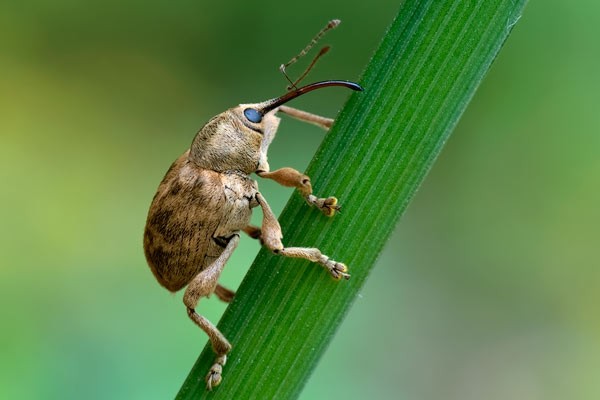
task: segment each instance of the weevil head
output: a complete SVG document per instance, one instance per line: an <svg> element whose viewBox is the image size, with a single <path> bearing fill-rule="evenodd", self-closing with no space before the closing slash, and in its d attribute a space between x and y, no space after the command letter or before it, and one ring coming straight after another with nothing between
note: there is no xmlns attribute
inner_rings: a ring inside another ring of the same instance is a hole
<svg viewBox="0 0 600 400"><path fill-rule="evenodd" d="M213 170L218 172L237 171L248 175L257 170L261 159L261 149L269 136L272 141L272 138L280 120L272 113L262 118L261 122L256 123L249 120L244 116L244 109L253 105L240 105L224 112L212 118L198 133L192 143L190 151L190 158L194 163L202 168Z"/></svg>
<svg viewBox="0 0 600 400"><path fill-rule="evenodd" d="M218 172L231 171L236 171L248 174L258 171L268 171L267 151L270 144L274 138L279 125L280 119L276 116L279 106L301 95L320 88L330 86L342 86L356 90L363 90L357 83L343 81L324 81L308 85L289 92L280 97L259 103L241 104L214 117L201 129L193 140L190 152L190 159L202 168L210 169Z"/></svg>

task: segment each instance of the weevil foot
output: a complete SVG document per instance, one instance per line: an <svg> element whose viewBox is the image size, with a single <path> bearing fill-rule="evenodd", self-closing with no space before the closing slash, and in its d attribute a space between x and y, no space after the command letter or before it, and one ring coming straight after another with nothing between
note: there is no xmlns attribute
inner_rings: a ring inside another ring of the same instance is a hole
<svg viewBox="0 0 600 400"><path fill-rule="evenodd" d="M334 279L339 280L343 278L347 280L350 278L350 275L347 273L348 269L346 265L332 260L328 260L326 266Z"/></svg>
<svg viewBox="0 0 600 400"><path fill-rule="evenodd" d="M218 357L206 376L207 390L211 391L212 389L220 384L222 380L222 369L225 364L227 359L226 354Z"/></svg>
<svg viewBox="0 0 600 400"><path fill-rule="evenodd" d="M321 210L325 215L330 217L340 210L341 206L337 205L338 200L334 197L328 197L328 198L324 200L322 207L321 205Z"/></svg>
<svg viewBox="0 0 600 400"><path fill-rule="evenodd" d="M307 202L314 205L321 210L324 215L331 217L335 215L335 213L339 211L341 207L337 203L338 201L336 197L321 198L317 198L317 197L311 194L306 197Z"/></svg>

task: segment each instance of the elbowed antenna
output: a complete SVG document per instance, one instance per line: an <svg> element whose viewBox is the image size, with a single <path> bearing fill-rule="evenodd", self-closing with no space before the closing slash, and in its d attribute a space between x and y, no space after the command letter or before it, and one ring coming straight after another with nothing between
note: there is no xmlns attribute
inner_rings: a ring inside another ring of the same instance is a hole
<svg viewBox="0 0 600 400"><path fill-rule="evenodd" d="M322 88L332 86L339 86L348 88L357 91L361 91L364 89L358 84L350 81L338 80L326 80L328 81L323 81L312 83L289 92L279 97L266 102L266 104L258 110L263 115L287 102L311 91Z"/></svg>

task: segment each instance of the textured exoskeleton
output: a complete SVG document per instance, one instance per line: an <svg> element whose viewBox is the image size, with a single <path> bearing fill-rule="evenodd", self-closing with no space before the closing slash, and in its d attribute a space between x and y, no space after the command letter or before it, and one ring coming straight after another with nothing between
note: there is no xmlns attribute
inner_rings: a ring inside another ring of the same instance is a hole
<svg viewBox="0 0 600 400"><path fill-rule="evenodd" d="M218 279L228 259L238 244L240 230L259 240L271 251L284 256L304 258L324 266L335 279L349 278L346 265L330 259L315 248L283 247L280 226L265 199L258 190L257 182L248 177L252 173L273 180L285 186L296 187L309 204L316 206L326 215L332 216L338 208L336 197L319 198L313 195L310 178L291 168L284 168L270 172L267 160L267 150L276 133L280 120L275 114L280 111L302 120L316 124L327 129L333 120L284 106L287 101L313 90L329 86L341 86L360 91L360 85L345 81L325 81L311 84L289 92L278 98L257 104L242 104L214 117L197 133L190 148L173 163L160 185L150 207L144 235L144 248L147 261L158 282L173 293L187 286L183 300L190 318L209 336L216 359L206 378L208 390L220 383L223 365L232 346L216 327L195 311L199 299L215 293L221 300L230 301L235 293L218 284ZM264 217L261 228L249 226L252 208L261 205Z"/></svg>

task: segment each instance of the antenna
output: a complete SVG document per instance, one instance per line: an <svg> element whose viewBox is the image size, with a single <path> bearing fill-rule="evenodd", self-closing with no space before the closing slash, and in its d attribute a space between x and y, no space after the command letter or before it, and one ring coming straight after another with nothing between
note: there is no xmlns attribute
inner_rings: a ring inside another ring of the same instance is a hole
<svg viewBox="0 0 600 400"><path fill-rule="evenodd" d="M286 63L281 65L279 69L283 74L290 84L287 88L287 90L298 89L296 85L300 83L307 75L313 67L319 58L325 54L330 50L330 46L326 46L322 48L298 79L292 81L286 72L286 68L297 62L302 57L306 55L312 48L328 31L336 28L342 21L338 19L333 19L327 23L327 25L322 29L316 35L303 50Z"/></svg>

